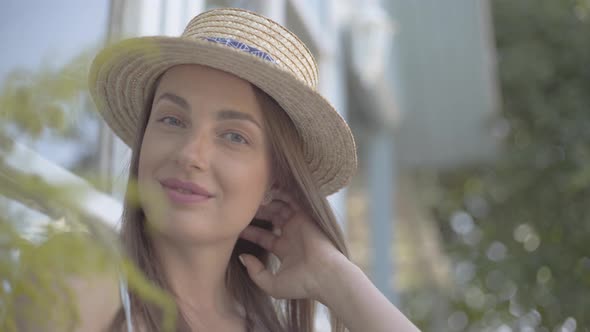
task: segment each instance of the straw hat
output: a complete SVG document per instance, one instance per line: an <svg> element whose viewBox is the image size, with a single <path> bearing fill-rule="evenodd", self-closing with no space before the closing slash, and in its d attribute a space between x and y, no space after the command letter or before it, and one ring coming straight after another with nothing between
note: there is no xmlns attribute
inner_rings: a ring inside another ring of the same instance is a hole
<svg viewBox="0 0 590 332"><path fill-rule="evenodd" d="M141 112L145 109L157 78L172 66L180 64L200 64L228 72L252 83L274 98L290 117L302 138L305 157L314 179L325 196L335 192L347 184L355 171L357 160L354 139L346 123L330 104L317 92L318 76L317 65L310 51L294 34L272 20L246 10L229 8L206 11L191 20L180 37L154 36L127 39L105 48L97 55L92 64L89 77L89 89L99 111L109 126L131 148L136 133Z"/></svg>

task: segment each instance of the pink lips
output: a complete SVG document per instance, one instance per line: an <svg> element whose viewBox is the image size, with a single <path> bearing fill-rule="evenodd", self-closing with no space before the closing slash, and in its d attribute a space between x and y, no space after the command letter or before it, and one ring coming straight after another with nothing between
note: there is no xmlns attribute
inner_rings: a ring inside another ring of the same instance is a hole
<svg viewBox="0 0 590 332"><path fill-rule="evenodd" d="M165 190L170 200L173 202L181 204L186 204L203 202L214 196L203 188L193 183L179 180L174 178L168 178L159 182Z"/></svg>

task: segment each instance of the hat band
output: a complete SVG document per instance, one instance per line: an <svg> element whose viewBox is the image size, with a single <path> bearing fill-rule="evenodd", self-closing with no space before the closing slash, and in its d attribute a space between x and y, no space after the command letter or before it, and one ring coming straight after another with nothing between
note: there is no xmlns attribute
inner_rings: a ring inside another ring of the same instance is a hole
<svg viewBox="0 0 590 332"><path fill-rule="evenodd" d="M246 44L230 38L216 37L204 37L205 40L213 42L227 46L249 53L262 59L276 64L276 61L267 53Z"/></svg>

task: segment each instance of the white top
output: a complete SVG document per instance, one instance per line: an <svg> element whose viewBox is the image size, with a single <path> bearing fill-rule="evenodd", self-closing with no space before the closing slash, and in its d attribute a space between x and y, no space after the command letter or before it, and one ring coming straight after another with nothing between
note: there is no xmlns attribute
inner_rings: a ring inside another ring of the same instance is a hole
<svg viewBox="0 0 590 332"><path fill-rule="evenodd" d="M125 313L125 317L127 325L127 330L128 332L132 332L134 331L131 316L131 303L126 280L122 277L119 280L119 286L121 299L123 308Z"/></svg>

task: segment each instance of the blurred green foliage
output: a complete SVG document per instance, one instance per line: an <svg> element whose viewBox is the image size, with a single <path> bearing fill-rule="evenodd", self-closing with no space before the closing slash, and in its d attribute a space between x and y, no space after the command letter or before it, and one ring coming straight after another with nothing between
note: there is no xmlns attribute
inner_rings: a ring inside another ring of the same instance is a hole
<svg viewBox="0 0 590 332"><path fill-rule="evenodd" d="M452 263L451 288L440 290L429 290L414 297L438 304L415 317L427 331L588 331L590 321L590 0L491 0L497 48L499 82L502 96L502 108L497 124L500 132L505 132L502 148L495 164L475 165L435 175L437 196L430 206L438 221Z"/></svg>
<svg viewBox="0 0 590 332"><path fill-rule="evenodd" d="M4 125L10 123L20 133L28 135L32 138L38 138L44 130L51 129L62 131L68 128L66 119L68 114L73 118L73 113L79 112L79 101L87 88L87 66L92 53L82 53L63 66L57 69L47 63L42 64L39 70L34 71L22 69L16 69L9 73L2 83L0 93L0 119Z"/></svg>
<svg viewBox="0 0 590 332"><path fill-rule="evenodd" d="M46 64L36 71L13 70L0 85L0 196L23 204L55 220L44 228L34 241L24 234L22 216L9 209L10 201L5 199L0 200L0 331L18 331L18 322L24 321L42 331L44 324L59 326L58 331L69 331L73 329L78 318L76 305L70 282L104 274L105 278L114 274L124 276L128 281L129 287L146 300L163 308L166 331L171 331L174 325L176 310L172 298L152 285L132 263L124 258L116 232L81 211L75 200L80 199L80 188L66 184L62 186L50 185L37 175L24 173L5 159L10 153L15 140L33 141L42 139L45 131L53 131L65 139L76 139L79 129L73 120L82 113L93 112L88 108L87 83L88 65L94 51L79 55L63 66L56 69Z"/></svg>

